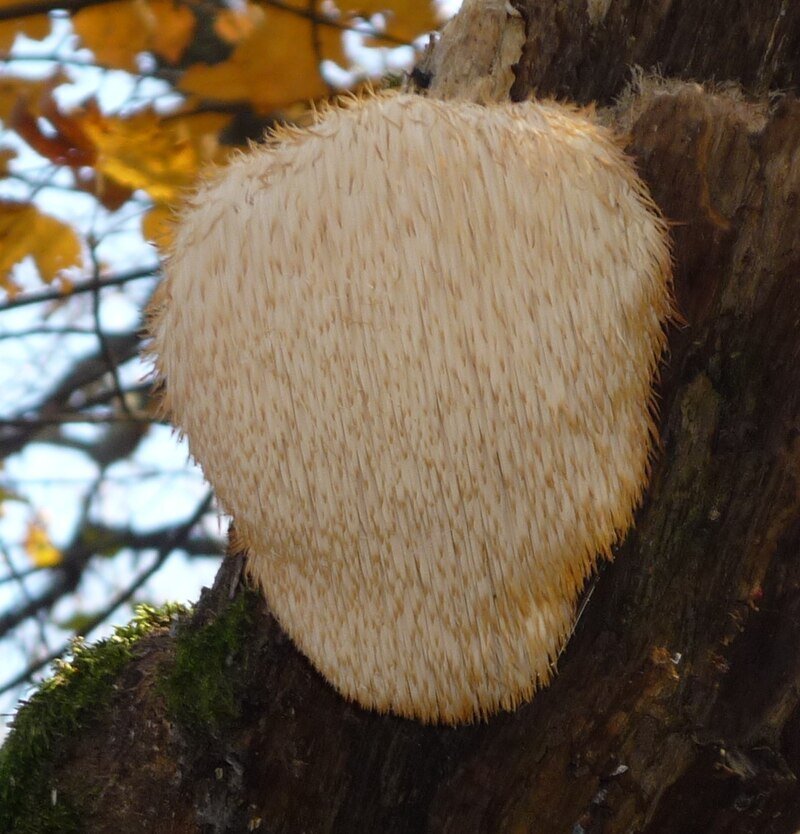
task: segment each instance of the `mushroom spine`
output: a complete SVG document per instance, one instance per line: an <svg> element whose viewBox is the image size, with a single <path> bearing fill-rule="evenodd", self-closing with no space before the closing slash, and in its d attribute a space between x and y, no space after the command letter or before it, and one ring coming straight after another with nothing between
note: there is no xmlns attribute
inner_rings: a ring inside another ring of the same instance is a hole
<svg viewBox="0 0 800 834"><path fill-rule="evenodd" d="M249 551L248 571L294 643L341 693L365 706L429 721L457 723L514 707L551 679L555 659L572 627L576 597L596 563L629 528L646 484L654 432L652 388L670 312L670 258L666 225L614 137L578 110L551 102L489 105L389 94L358 99L323 112L313 129L284 133L238 157L199 188L180 218L165 277L148 312L152 346L165 409L182 432Z"/></svg>

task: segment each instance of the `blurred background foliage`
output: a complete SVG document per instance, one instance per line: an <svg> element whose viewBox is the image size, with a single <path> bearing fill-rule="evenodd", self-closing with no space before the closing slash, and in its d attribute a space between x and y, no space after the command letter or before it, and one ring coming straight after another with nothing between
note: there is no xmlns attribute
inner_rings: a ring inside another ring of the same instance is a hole
<svg viewBox="0 0 800 834"><path fill-rule="evenodd" d="M205 168L216 165L276 124L308 122L311 104L361 84L408 71L429 35L459 5L420 0L57 0L0 1L0 432L0 712L9 713L30 682L78 636L98 636L112 624L129 619L133 603L192 599L213 576L224 545L225 522L182 443L155 416L148 395L147 368L140 361L141 311L159 279L160 255L169 248L171 215Z"/></svg>

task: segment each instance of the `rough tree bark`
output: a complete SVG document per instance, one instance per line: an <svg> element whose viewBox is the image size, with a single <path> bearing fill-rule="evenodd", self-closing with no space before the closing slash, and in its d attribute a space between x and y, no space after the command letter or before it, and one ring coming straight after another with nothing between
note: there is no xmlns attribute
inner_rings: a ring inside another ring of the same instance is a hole
<svg viewBox="0 0 800 834"><path fill-rule="evenodd" d="M673 328L661 385L661 449L636 528L599 576L552 685L528 705L475 727L438 728L362 711L339 698L288 642L260 603L244 600L252 614L242 620L240 648L228 652L232 699L224 716L204 722L190 711L201 682L183 678L188 719L177 716L158 680L175 662L181 639L212 628L230 612L231 560L181 635L157 634L142 643L135 661L122 673L108 707L86 726L52 776L53 785L85 810L87 831L440 832L648 832L750 832L787 834L800 828L800 298L800 103L777 90L796 85L800 74L800 5L786 0L523 0L520 19L507 18L525 44L509 92L517 100L533 93L609 105L622 93L633 63L680 81L643 80L603 115L629 132L629 150L673 227L677 303L686 323ZM433 86L445 60L429 56L415 80Z"/></svg>

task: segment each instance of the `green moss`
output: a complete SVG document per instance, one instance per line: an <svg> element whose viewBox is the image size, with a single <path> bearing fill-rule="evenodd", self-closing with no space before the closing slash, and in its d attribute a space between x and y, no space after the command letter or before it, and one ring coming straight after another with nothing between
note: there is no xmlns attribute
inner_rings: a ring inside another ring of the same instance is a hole
<svg viewBox="0 0 800 834"><path fill-rule="evenodd" d="M68 799L54 792L53 776L57 766L68 753L71 741L108 700L113 692L113 685L119 673L132 657L132 650L137 641L155 629L168 626L176 616L186 612L182 605L168 605L158 609L148 606L137 606L135 617L128 625L118 628L111 637L90 646L78 640L73 644L72 657L55 662L53 676L43 682L15 717L12 731L0 751L0 831L12 834L39 834L76 832L83 830L79 812Z"/></svg>
<svg viewBox="0 0 800 834"><path fill-rule="evenodd" d="M244 653L248 644L247 636L254 618L258 597L254 592L248 591L240 594L234 602L213 621L198 629L186 629L178 633L173 666L162 680L162 691L172 718L189 730L214 736L240 718L243 683L242 669L247 665Z"/></svg>

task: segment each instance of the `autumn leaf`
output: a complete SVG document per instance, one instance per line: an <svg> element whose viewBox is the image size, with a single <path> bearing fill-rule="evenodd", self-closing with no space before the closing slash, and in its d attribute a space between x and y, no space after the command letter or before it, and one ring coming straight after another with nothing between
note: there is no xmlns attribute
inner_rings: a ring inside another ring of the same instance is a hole
<svg viewBox="0 0 800 834"><path fill-rule="evenodd" d="M41 82L27 82L22 79L14 79L0 85L0 114L9 128L15 131L33 149L42 156L58 165L67 165L74 168L93 165L95 160L92 146L80 131L72 129L70 120L62 116L54 97L55 88L69 79L59 71ZM49 124L45 127L42 118Z"/></svg>
<svg viewBox="0 0 800 834"><path fill-rule="evenodd" d="M173 64L178 62L186 48L192 40L196 26L196 18L188 7L172 0L152 0L148 5L148 15L152 18L151 33L151 39L148 49Z"/></svg>
<svg viewBox="0 0 800 834"><path fill-rule="evenodd" d="M250 3L239 9L223 9L217 16L214 22L214 32L223 40L230 44L237 44L252 34L254 30L263 19L264 13L258 6Z"/></svg>
<svg viewBox="0 0 800 834"><path fill-rule="evenodd" d="M35 151L56 164L69 166L78 172L77 187L95 195L110 211L119 208L136 188L144 190L156 201L168 202L175 199L183 188L192 184L203 165L220 157L219 133L230 118L228 114L208 113L179 113L166 117L149 109L126 117L105 115L95 101L90 101L81 109L68 114L61 113L51 97L33 109L29 101L18 99L8 122Z"/></svg>
<svg viewBox="0 0 800 834"><path fill-rule="evenodd" d="M214 134L204 146L203 136L194 131L188 121L177 118L166 119L153 111L147 110L126 118L104 115L94 103L90 103L85 109L72 117L95 150L97 156L95 167L98 172L131 189L143 189L156 201L167 202L176 199L182 189L193 183L202 164L208 159L210 145L216 141ZM214 116L211 120L219 129L226 120L226 116Z"/></svg>
<svg viewBox="0 0 800 834"><path fill-rule="evenodd" d="M133 193L132 189L118 183L111 179L100 174L93 169L86 167L77 173L75 186L79 190L92 195L107 209L113 212L122 207L131 197Z"/></svg>
<svg viewBox="0 0 800 834"><path fill-rule="evenodd" d="M249 102L258 112L266 113L298 101L318 98L330 92L320 72L321 59L344 63L341 26L356 16L369 17L380 12L386 15L388 35L395 41L410 42L419 35L436 27L438 22L433 4L424 0L406 0L389 4L384 0L345 0L337 4L343 14L329 20L337 25L327 25L323 4L312 4L291 0L279 8L267 2L258 5L250 4L241 11L223 11L216 20L215 31L223 40L236 45L229 60L212 65L197 64L188 68L179 85L181 89L208 100ZM316 17L310 20L309 8Z"/></svg>
<svg viewBox="0 0 800 834"><path fill-rule="evenodd" d="M186 109L162 118L163 129L167 131L177 140L190 142L203 162L223 162L232 151L232 148L221 146L219 138L220 134L231 118L229 114L214 112L203 112L192 109L192 105L188 104Z"/></svg>
<svg viewBox="0 0 800 834"><path fill-rule="evenodd" d="M117 2L84 9L73 16L73 26L83 44L93 52L99 62L108 66L131 71L136 70L136 57L143 52L152 52L173 63L177 62L192 38L197 23L189 7L169 0L122 0Z"/></svg>
<svg viewBox="0 0 800 834"><path fill-rule="evenodd" d="M327 94L328 89L319 71L320 55L341 61L341 31L322 25L315 32L313 23L307 17L282 8L266 6L259 20L257 14L253 16L254 25L251 33L240 41L228 60L214 65L197 64L190 67L181 80L179 88L207 100L230 101L249 101L257 111L266 113L299 100L313 99ZM297 10L305 12L306 3Z"/></svg>
<svg viewBox="0 0 800 834"><path fill-rule="evenodd" d="M142 14L139 2L125 1L83 9L73 16L72 21L75 32L86 47L92 51L99 62L108 66L132 71L136 69L136 56L145 51L149 42L149 31L142 23Z"/></svg>
<svg viewBox="0 0 800 834"><path fill-rule="evenodd" d="M31 253L41 278L46 283L52 283L67 268L80 265L82 261L82 256L80 242L73 228L54 218L37 211L34 227L34 236L30 243L35 247Z"/></svg>
<svg viewBox="0 0 800 834"><path fill-rule="evenodd" d="M55 567L63 561L63 555L53 544L43 524L38 520L34 520L29 523L28 528L23 544L25 550L32 564L39 568Z"/></svg>
<svg viewBox="0 0 800 834"><path fill-rule="evenodd" d="M49 77L41 80L34 80L22 78L13 78L7 77L0 80L0 119L7 122L20 101L25 102L28 110L39 116L39 104L49 96L54 88L69 80L66 75L59 71Z"/></svg>
<svg viewBox="0 0 800 834"><path fill-rule="evenodd" d="M46 14L26 16L0 22L0 52L6 52L11 48L17 35L22 34L34 40L42 40L50 34L51 27L50 22ZM0 0L0 9L19 6L19 0Z"/></svg>
<svg viewBox="0 0 800 834"><path fill-rule="evenodd" d="M95 161L93 149L83 136L76 142L77 137L64 132L51 119L48 131L42 128L42 103L35 111L31 106L31 102L26 98L18 98L8 119L8 124L32 149L45 158L58 165L66 165L74 168L93 165Z"/></svg>
<svg viewBox="0 0 800 834"><path fill-rule="evenodd" d="M154 244L162 251L166 251L170 248L173 238L174 212L168 205L158 204L146 213L142 221L142 233L144 238Z"/></svg>
<svg viewBox="0 0 800 834"><path fill-rule="evenodd" d="M183 191L193 184L202 168L212 162L223 162L230 149L220 146L219 134L231 117L226 114L185 111L166 116L147 110L125 117L105 115L92 100L81 109L68 114L61 113L46 89L35 110L28 100L18 100L11 115L10 123L32 148L56 164L67 165L75 169L76 187L93 195L109 210L117 210L137 188L147 192L157 205L146 217L143 228L145 235L163 249L168 247L171 231L164 219L169 215L169 208L180 201ZM10 243L0 262L6 274L0 283L11 294L17 289L7 272L11 266L27 254L34 254L21 230L27 219L17 206L7 219L8 224L19 215L7 236ZM50 255L53 249L37 255L44 279L51 268Z"/></svg>
<svg viewBox="0 0 800 834"><path fill-rule="evenodd" d="M33 204L0 201L0 286L13 296L19 289L9 274L13 266L31 255L42 279L46 283L52 283L64 269L81 264L82 258L80 241L72 227L42 212Z"/></svg>

